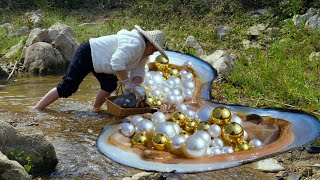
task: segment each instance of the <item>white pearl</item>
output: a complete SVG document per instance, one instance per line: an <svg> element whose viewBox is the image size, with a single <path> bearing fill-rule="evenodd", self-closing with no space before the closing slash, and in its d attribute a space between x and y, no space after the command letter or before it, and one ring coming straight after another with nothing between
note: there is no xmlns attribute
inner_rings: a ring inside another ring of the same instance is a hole
<svg viewBox="0 0 320 180"><path fill-rule="evenodd" d="M192 110L188 109L183 112L184 114L192 119L194 119L195 115L195 112Z"/></svg>
<svg viewBox="0 0 320 180"><path fill-rule="evenodd" d="M165 81L168 86L170 87L174 87L175 83L172 79L168 79Z"/></svg>
<svg viewBox="0 0 320 180"><path fill-rule="evenodd" d="M145 132L149 132L154 130L154 125L150 120L144 119L140 121L139 121L136 126L136 133L139 133L144 131Z"/></svg>
<svg viewBox="0 0 320 180"><path fill-rule="evenodd" d="M156 124L155 131L157 134L164 134L168 136L170 138L176 135L176 131L174 127L170 124L172 123L165 122L161 122L163 123L159 123L157 126Z"/></svg>
<svg viewBox="0 0 320 180"><path fill-rule="evenodd" d="M249 143L249 145L255 148L263 147L262 146L262 141L261 141L258 139L252 139Z"/></svg>
<svg viewBox="0 0 320 180"><path fill-rule="evenodd" d="M176 135L172 137L171 140L172 143L170 143L170 149L174 151L180 149L184 143L186 139L185 138L184 136L180 135Z"/></svg>
<svg viewBox="0 0 320 180"><path fill-rule="evenodd" d="M222 154L222 152L220 148L216 147L212 147L211 150L212 150L212 154L216 155L221 154Z"/></svg>
<svg viewBox="0 0 320 180"><path fill-rule="evenodd" d="M153 89L155 90L151 90L150 93L151 96L154 97L158 98L162 96L162 92L158 89Z"/></svg>
<svg viewBox="0 0 320 180"><path fill-rule="evenodd" d="M242 123L242 119L240 117L236 115L232 115L231 122L235 122L241 125Z"/></svg>
<svg viewBox="0 0 320 180"><path fill-rule="evenodd" d="M194 90L195 88L195 83L193 81L189 80L185 81L183 81L182 84L185 89L187 89Z"/></svg>
<svg viewBox="0 0 320 180"><path fill-rule="evenodd" d="M248 139L248 135L247 131L244 130L243 140L247 140Z"/></svg>
<svg viewBox="0 0 320 180"><path fill-rule="evenodd" d="M214 147L222 148L224 144L222 140L219 138L214 138L212 141L211 146Z"/></svg>
<svg viewBox="0 0 320 180"><path fill-rule="evenodd" d="M184 104L178 104L176 107L177 110L181 112L183 112L187 110L187 106Z"/></svg>
<svg viewBox="0 0 320 180"><path fill-rule="evenodd" d="M213 124L209 127L208 132L211 136L211 137L216 138L220 136L221 134L221 130L220 126L216 125L217 124Z"/></svg>
<svg viewBox="0 0 320 180"><path fill-rule="evenodd" d="M211 155L213 154L212 149L209 147L207 147L206 155L210 156Z"/></svg>
<svg viewBox="0 0 320 180"><path fill-rule="evenodd" d="M183 89L182 91L182 95L184 98L189 97L193 96L192 95L192 91L189 89Z"/></svg>
<svg viewBox="0 0 320 180"><path fill-rule="evenodd" d="M183 103L183 99L184 100L182 96L183 95L177 95L176 98L176 104L180 104Z"/></svg>
<svg viewBox="0 0 320 180"><path fill-rule="evenodd" d="M199 109L196 113L201 121L203 121L207 122L209 120L211 112L212 112L213 108L214 107L203 107Z"/></svg>
<svg viewBox="0 0 320 180"><path fill-rule="evenodd" d="M129 123L122 123L121 129L121 133L125 136L127 137L131 137L134 133L135 132L135 128L133 124Z"/></svg>
<svg viewBox="0 0 320 180"><path fill-rule="evenodd" d="M150 79L152 76L150 72L146 72L145 75L145 80L148 79Z"/></svg>
<svg viewBox="0 0 320 180"><path fill-rule="evenodd" d="M160 74L156 73L158 74L156 74L152 77L152 81L153 80L155 84L161 84L165 81L164 77Z"/></svg>
<svg viewBox="0 0 320 180"><path fill-rule="evenodd" d="M180 87L182 83L181 79L178 77L172 77L174 82L175 87Z"/></svg>
<svg viewBox="0 0 320 180"><path fill-rule="evenodd" d="M205 155L207 149L207 145L204 139L198 136L197 136L192 135L188 137L185 142L184 152L185 156L189 157L190 158L198 158L203 156L204 155Z"/></svg>
<svg viewBox="0 0 320 180"><path fill-rule="evenodd" d="M180 133L181 129L180 127L177 123L173 122L166 122L172 125L175 130L176 134Z"/></svg>
<svg viewBox="0 0 320 180"><path fill-rule="evenodd" d="M192 62L190 61L188 61L183 64L183 65L192 66Z"/></svg>
<svg viewBox="0 0 320 180"><path fill-rule="evenodd" d="M199 136L205 140L207 144L208 147L211 143L211 137L208 132L201 130L196 131L193 135L198 136Z"/></svg>
<svg viewBox="0 0 320 180"><path fill-rule="evenodd" d="M166 117L164 113L159 111L154 113L153 112L151 119L152 122L156 125L162 122L165 122L166 121Z"/></svg>
<svg viewBox="0 0 320 180"><path fill-rule="evenodd" d="M176 96L181 95L181 91L179 89L175 88L173 88L172 90L171 88L171 93Z"/></svg>
<svg viewBox="0 0 320 180"><path fill-rule="evenodd" d="M172 89L166 86L162 88L162 89L164 96L172 94L171 90Z"/></svg>
<svg viewBox="0 0 320 180"><path fill-rule="evenodd" d="M148 73L149 69L149 67L146 63L145 65L145 72Z"/></svg>
<svg viewBox="0 0 320 180"><path fill-rule="evenodd" d="M181 79L182 77L182 81L187 80L192 80L193 78L193 74L188 72L189 73L187 73L183 75L182 75Z"/></svg>
<svg viewBox="0 0 320 180"><path fill-rule="evenodd" d="M228 146L225 146L221 148L221 150L223 154L228 153L233 153L234 151L232 147Z"/></svg>
<svg viewBox="0 0 320 180"><path fill-rule="evenodd" d="M181 77L182 76L188 73L186 70L181 70L180 73Z"/></svg>
<svg viewBox="0 0 320 180"><path fill-rule="evenodd" d="M172 105L176 103L176 96L174 95L167 95L166 97L166 101L170 104Z"/></svg>
<svg viewBox="0 0 320 180"><path fill-rule="evenodd" d="M141 115L137 115L133 116L133 118L131 119L131 123L135 126L136 126L138 122L144 119Z"/></svg>

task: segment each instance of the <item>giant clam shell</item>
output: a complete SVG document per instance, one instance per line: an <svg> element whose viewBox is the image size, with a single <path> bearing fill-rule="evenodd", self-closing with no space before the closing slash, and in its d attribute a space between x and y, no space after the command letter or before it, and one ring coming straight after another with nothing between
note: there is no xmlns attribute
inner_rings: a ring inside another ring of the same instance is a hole
<svg viewBox="0 0 320 180"><path fill-rule="evenodd" d="M233 114L255 114L264 117L269 117L272 119L282 119L286 121L286 125L281 128L279 137L275 141L260 148L242 152L238 152L230 154L225 154L210 156L199 159L187 159L168 163L164 162L146 160L136 153L127 149L114 145L110 139L119 139L122 143L126 144L117 133L119 130L120 125L110 126L106 126L98 139L97 144L99 151L114 161L125 165L149 171L172 172L198 172L221 169L237 166L247 162L249 162L268 157L304 146L313 140L320 136L320 122L316 117L301 111L277 109L261 109L242 106L238 106L228 105L210 102L210 94L212 81L216 78L217 75L215 70L207 63L201 60L191 56L170 51L166 51L166 52L170 59L170 63L180 65L187 63L192 65L199 75L200 79L203 84L200 96L202 100L203 106L210 108L221 106L224 106L230 109ZM158 54L155 54L150 57L152 62Z"/></svg>

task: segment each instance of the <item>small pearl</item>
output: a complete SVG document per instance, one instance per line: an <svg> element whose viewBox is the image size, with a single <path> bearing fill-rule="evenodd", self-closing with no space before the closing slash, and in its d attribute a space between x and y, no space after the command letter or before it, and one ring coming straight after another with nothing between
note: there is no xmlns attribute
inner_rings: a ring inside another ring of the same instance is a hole
<svg viewBox="0 0 320 180"><path fill-rule="evenodd" d="M133 124L129 123L122 123L121 129L121 133L125 136L127 137L131 137L135 132L135 128Z"/></svg>
<svg viewBox="0 0 320 180"><path fill-rule="evenodd" d="M236 115L232 115L231 122L235 122L241 125L242 123L242 119L240 117Z"/></svg>
<svg viewBox="0 0 320 180"><path fill-rule="evenodd" d="M212 141L211 146L214 147L222 148L224 144L222 140L219 138L214 138Z"/></svg>
<svg viewBox="0 0 320 180"><path fill-rule="evenodd" d="M247 131L244 130L243 140L246 141L248 139L248 135Z"/></svg>
<svg viewBox="0 0 320 180"><path fill-rule="evenodd" d="M257 148L262 147L262 142L258 139L252 139L249 143L250 147Z"/></svg>
<svg viewBox="0 0 320 180"><path fill-rule="evenodd" d="M212 147L211 150L212 150L212 154L216 155L221 154L222 154L222 152L220 148L216 147Z"/></svg>
<svg viewBox="0 0 320 180"><path fill-rule="evenodd" d="M195 115L195 112L192 110L188 109L183 112L184 114L192 119L194 119Z"/></svg>
<svg viewBox="0 0 320 180"><path fill-rule="evenodd" d="M222 153L225 153L223 154L228 153L233 153L234 151L232 147L228 146L225 146L221 148Z"/></svg>
<svg viewBox="0 0 320 180"><path fill-rule="evenodd" d="M208 132L211 136L211 137L216 138L220 136L221 134L221 130L220 126L219 126L215 124L214 124L209 127Z"/></svg>
<svg viewBox="0 0 320 180"><path fill-rule="evenodd" d="M187 110L187 106L184 104L178 104L176 108L178 111L183 112Z"/></svg>

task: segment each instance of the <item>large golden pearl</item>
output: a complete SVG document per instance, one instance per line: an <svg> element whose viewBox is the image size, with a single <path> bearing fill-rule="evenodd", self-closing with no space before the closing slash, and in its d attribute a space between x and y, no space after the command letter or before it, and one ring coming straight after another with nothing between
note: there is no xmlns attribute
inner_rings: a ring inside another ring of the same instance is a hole
<svg viewBox="0 0 320 180"><path fill-rule="evenodd" d="M180 133L179 131L179 135L183 135L181 136L185 137L186 140L190 135L189 133L185 131L181 131Z"/></svg>
<svg viewBox="0 0 320 180"><path fill-rule="evenodd" d="M243 141L243 137L244 131L241 125L235 122L230 122L232 123L227 124L222 127L222 131L221 134L222 138L225 142L225 144L234 146L238 143L242 142Z"/></svg>
<svg viewBox="0 0 320 180"><path fill-rule="evenodd" d="M187 119L189 120L186 120L184 127L184 129L186 132L193 133L196 131L198 123L196 123L198 122L191 119Z"/></svg>
<svg viewBox="0 0 320 180"><path fill-rule="evenodd" d="M161 150L161 151L165 149L167 144L169 143L169 141L168 137L164 134L158 134L154 136L152 140L152 144L155 149L160 150Z"/></svg>
<svg viewBox="0 0 320 180"><path fill-rule="evenodd" d="M170 68L168 72L170 75L171 76L178 76L179 75L179 71L175 68Z"/></svg>
<svg viewBox="0 0 320 180"><path fill-rule="evenodd" d="M245 151L250 149L250 145L245 141L243 141L241 142L235 146L235 151Z"/></svg>
<svg viewBox="0 0 320 180"><path fill-rule="evenodd" d="M155 58L155 62L163 64L168 64L169 62L170 61L161 55L160 55Z"/></svg>
<svg viewBox="0 0 320 180"><path fill-rule="evenodd" d="M140 132L142 133L138 133L133 136L131 140L131 142L135 145L145 145L145 142L146 144L148 138L147 137L146 133L144 132Z"/></svg>
<svg viewBox="0 0 320 180"><path fill-rule="evenodd" d="M220 125L220 126L230 123L231 119L231 114L230 110L224 107L218 107L216 108L211 112L209 120L210 123Z"/></svg>
<svg viewBox="0 0 320 180"><path fill-rule="evenodd" d="M179 125L180 127L184 125L186 120L186 117L183 113L179 112L175 112L171 118L171 122L172 121Z"/></svg>
<svg viewBox="0 0 320 180"><path fill-rule="evenodd" d="M206 131L209 129L210 125L208 122L202 121L204 122L200 122L197 126L197 130L201 130Z"/></svg>

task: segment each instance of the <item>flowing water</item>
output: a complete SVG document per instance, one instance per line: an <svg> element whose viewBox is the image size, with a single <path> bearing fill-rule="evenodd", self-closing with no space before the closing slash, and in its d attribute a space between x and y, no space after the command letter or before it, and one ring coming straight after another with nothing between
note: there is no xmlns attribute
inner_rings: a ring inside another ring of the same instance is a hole
<svg viewBox="0 0 320 180"><path fill-rule="evenodd" d="M90 75L83 82L80 86L78 91L72 96L68 98L58 100L52 104L44 111L37 111L32 108L41 98L44 95L60 81L61 76L25 77L20 77L8 82L0 82L0 115L4 118L11 118L18 119L19 122L11 122L16 123L18 128L29 128L42 131L53 144L59 161L55 172L48 177L41 177L47 179L111 179L125 177L137 170L126 167L113 162L98 152L96 145L96 141L103 127L108 124L118 122L120 120L108 115L105 111L97 113L91 111L92 105L95 95L99 88L99 84L94 77ZM30 122L23 126L18 125L20 122Z"/></svg>

